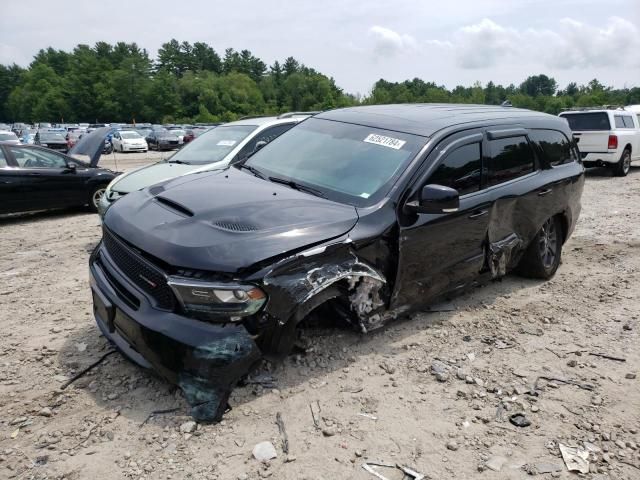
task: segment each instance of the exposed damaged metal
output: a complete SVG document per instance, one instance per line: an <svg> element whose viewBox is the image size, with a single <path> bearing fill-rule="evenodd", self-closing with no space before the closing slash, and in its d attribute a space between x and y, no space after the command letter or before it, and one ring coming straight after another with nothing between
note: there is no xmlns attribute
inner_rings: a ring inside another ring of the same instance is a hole
<svg viewBox="0 0 640 480"><path fill-rule="evenodd" d="M513 264L514 257L522 253L522 247L524 242L514 233L499 241L488 244L488 264L492 277L495 278L501 277L507 274L508 267Z"/></svg>
<svg viewBox="0 0 640 480"><path fill-rule="evenodd" d="M314 312L345 321L364 334L412 311L424 311L429 304L488 278L499 278L526 260L528 276L551 278L560 264L560 248L571 233L579 216L584 170L574 149L562 167L554 170L537 143L529 140L527 128L552 130L572 138L565 120L510 108L503 116L501 108L466 107L463 126L446 108L377 106L385 114L369 114L370 109L328 111L301 123L246 160L243 168L230 167L223 171L186 176L124 196L105 215L103 240L91 256L90 267L96 321L104 335L131 359L146 368L151 368L182 389L197 421L219 421L227 407L231 390L261 359L280 360L292 350L299 328ZM321 139L317 142L298 141L312 150L279 152L282 144L302 130ZM448 156L466 146L465 155L473 156L462 177L457 178L458 167L447 166ZM508 152L527 147L523 159L533 164L496 170L505 154L513 164L521 161ZM215 225L225 218L253 228L221 229ZM355 149L342 155L327 154L323 146L335 141L336 148ZM537 257L536 242L546 247L545 264ZM495 138L510 148L493 152ZM524 176L514 183L512 175L536 170L536 174ZM518 123L518 128L505 130L505 124ZM274 177L275 172L287 170L287 176ZM313 177L329 182L316 185ZM402 116L411 110L411 121Z"/></svg>

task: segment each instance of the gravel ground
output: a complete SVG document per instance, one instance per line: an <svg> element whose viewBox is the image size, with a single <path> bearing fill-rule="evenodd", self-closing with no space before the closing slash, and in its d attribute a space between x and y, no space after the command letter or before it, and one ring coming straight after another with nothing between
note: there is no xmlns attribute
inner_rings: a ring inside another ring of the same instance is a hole
<svg viewBox="0 0 640 480"><path fill-rule="evenodd" d="M589 172L583 198L583 212L576 231L564 248L563 263L554 279L545 283L510 276L454 300L450 311L420 314L369 335L333 328L315 328L305 331L304 353L293 355L277 368L265 364L254 382L236 389L231 398L232 409L218 425L195 425L186 414L188 408L179 391L115 354L63 391L63 383L111 349L93 322L86 260L101 236L98 217L78 210L0 218L0 423L0 478L39 479L131 478L142 479L375 479L361 465L368 459L406 465L432 479L518 479L542 471L537 478L574 478L560 457L559 444L588 450L589 479L640 479L640 348L640 210L640 168L634 168L628 178L611 178L601 170ZM251 455L255 445L264 441L272 442L278 457L262 464ZM116 154L120 170L158 157ZM509 423L509 415L523 411L531 426L517 427ZM279 411L288 439L287 454L275 418ZM400 471L379 467L389 479L401 479ZM149 417L153 410L176 409ZM621 361L592 354L620 357Z"/></svg>

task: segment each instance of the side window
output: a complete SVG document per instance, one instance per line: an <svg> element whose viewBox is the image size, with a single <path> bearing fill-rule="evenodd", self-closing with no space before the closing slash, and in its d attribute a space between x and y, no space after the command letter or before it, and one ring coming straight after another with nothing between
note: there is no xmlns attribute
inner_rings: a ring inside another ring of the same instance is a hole
<svg viewBox="0 0 640 480"><path fill-rule="evenodd" d="M532 149L525 136L517 136L493 140L489 141L491 154L491 158L489 172L489 185L493 185L505 182L519 177L525 175L534 171L534 157Z"/></svg>
<svg viewBox="0 0 640 480"><path fill-rule="evenodd" d="M530 133L531 140L538 144L550 166L556 166L571 162L575 160L570 143L566 136L561 132L553 130L532 130Z"/></svg>
<svg viewBox="0 0 640 480"><path fill-rule="evenodd" d="M625 128L635 128L632 117L628 116L624 116L622 117Z"/></svg>
<svg viewBox="0 0 640 480"><path fill-rule="evenodd" d="M0 148L0 168L6 167L8 166L7 161L5 157L4 153L1 147Z"/></svg>
<svg viewBox="0 0 640 480"><path fill-rule="evenodd" d="M623 121L623 117L621 116L616 115L615 117L614 115L615 121L615 127L618 128L625 128L624 122Z"/></svg>
<svg viewBox="0 0 640 480"><path fill-rule="evenodd" d="M8 146L14 156L19 166L25 168L46 168L57 169L64 168L67 166L65 158L55 153L37 149L13 147L14 146Z"/></svg>
<svg viewBox="0 0 640 480"><path fill-rule="evenodd" d="M294 123L289 123L287 124L282 124L267 128L260 132L245 145L236 156L236 159L241 160L252 154L254 152L257 142L264 141L268 143L279 136L286 131L293 127Z"/></svg>
<svg viewBox="0 0 640 480"><path fill-rule="evenodd" d="M473 143L459 147L446 156L432 174L427 183L440 185L450 187L458 190L459 194L463 195L480 190L481 168L481 147L480 143Z"/></svg>

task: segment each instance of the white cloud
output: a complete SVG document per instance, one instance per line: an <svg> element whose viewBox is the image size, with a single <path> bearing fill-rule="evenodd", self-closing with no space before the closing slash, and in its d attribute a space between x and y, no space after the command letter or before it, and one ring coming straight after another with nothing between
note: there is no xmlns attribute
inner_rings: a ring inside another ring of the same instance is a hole
<svg viewBox="0 0 640 480"><path fill-rule="evenodd" d="M462 27L455 32L452 41L457 63L460 67L467 69L484 69L512 62L521 62L559 69L604 67L622 65L638 65L640 61L640 29L627 20L617 17L611 17L601 25L590 25L568 18L562 19L555 30L545 29L528 29L520 30L502 26L491 20L486 18L475 24Z"/></svg>
<svg viewBox="0 0 640 480"><path fill-rule="evenodd" d="M491 20L485 18L477 24L463 27L454 35L454 45L458 63L461 67L472 69L489 67L497 63L500 59L514 54L518 46L517 38L519 34L513 29L502 27Z"/></svg>
<svg viewBox="0 0 640 480"><path fill-rule="evenodd" d="M376 56L385 57L395 56L408 50L412 50L416 48L416 41L412 36L405 34L401 34L393 30L380 26L376 25L369 28L369 33L374 39L373 51Z"/></svg>

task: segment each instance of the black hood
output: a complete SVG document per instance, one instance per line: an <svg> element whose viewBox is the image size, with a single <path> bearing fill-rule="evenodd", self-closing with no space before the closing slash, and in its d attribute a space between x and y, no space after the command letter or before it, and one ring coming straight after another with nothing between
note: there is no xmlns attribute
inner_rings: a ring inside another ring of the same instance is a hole
<svg viewBox="0 0 640 480"><path fill-rule="evenodd" d="M68 154L87 155L90 159L90 165L96 168L105 145L106 138L117 129L113 127L101 127L88 134L83 135L81 139L69 150Z"/></svg>
<svg viewBox="0 0 640 480"><path fill-rule="evenodd" d="M230 168L223 171L192 174L127 195L114 204L108 211L105 218L106 227L136 247L175 267L231 273L250 267L258 262L343 235L353 228L358 219L355 207L337 203L258 178L247 172Z"/></svg>

